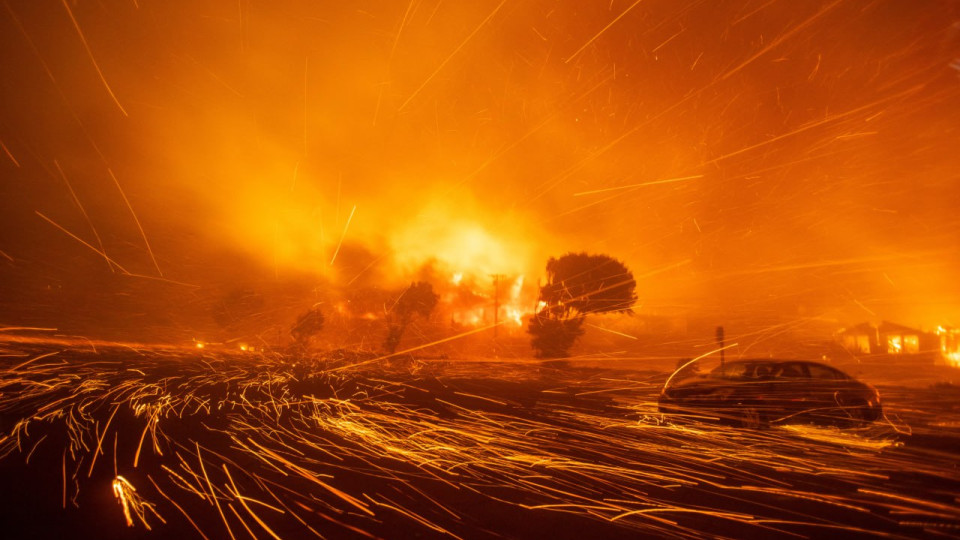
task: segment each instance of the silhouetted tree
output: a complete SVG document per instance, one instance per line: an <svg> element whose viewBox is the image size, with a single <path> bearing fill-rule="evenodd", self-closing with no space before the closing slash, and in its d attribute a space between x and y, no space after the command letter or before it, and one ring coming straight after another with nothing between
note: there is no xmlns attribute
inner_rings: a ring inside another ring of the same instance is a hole
<svg viewBox="0 0 960 540"><path fill-rule="evenodd" d="M304 348L308 346L312 338L322 330L324 323L324 317L320 309L319 305L316 305L300 315L296 321L290 332L294 340L297 345Z"/></svg>
<svg viewBox="0 0 960 540"><path fill-rule="evenodd" d="M439 296L433 292L432 285L426 282L413 282L402 294L388 314L389 326L388 333L383 346L388 354L393 354L396 350L406 328L417 314L424 319L428 318L438 301Z"/></svg>
<svg viewBox="0 0 960 540"><path fill-rule="evenodd" d="M584 253L569 253L557 258L550 258L546 264L547 282L541 287L539 298L543 305L539 312L529 318L528 331L532 336L531 344L541 358L556 358L568 356L570 347L583 333L582 325L586 315L592 313L629 312L636 299L636 283L631 271L621 262L606 255L591 255Z"/></svg>
<svg viewBox="0 0 960 540"><path fill-rule="evenodd" d="M537 356L543 358L559 358L566 357L573 344L584 332L582 328L583 317L561 318L542 310L529 318L528 331L532 336L531 341L532 346L537 352Z"/></svg>

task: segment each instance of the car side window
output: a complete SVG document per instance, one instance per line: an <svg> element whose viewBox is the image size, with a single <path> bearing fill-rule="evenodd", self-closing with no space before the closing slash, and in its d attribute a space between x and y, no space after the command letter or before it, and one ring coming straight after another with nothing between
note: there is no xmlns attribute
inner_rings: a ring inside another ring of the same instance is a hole
<svg viewBox="0 0 960 540"><path fill-rule="evenodd" d="M812 379L817 379L836 380L844 378L841 373L829 367L811 364L808 367Z"/></svg>
<svg viewBox="0 0 960 540"><path fill-rule="evenodd" d="M780 378L793 379L805 378L806 376L803 370L801 365L795 364L785 364L782 366L782 370L779 375Z"/></svg>
<svg viewBox="0 0 960 540"><path fill-rule="evenodd" d="M769 365L765 364L761 364L756 366L755 373L755 378L762 380L767 380L772 378L776 375L776 370L774 366Z"/></svg>
<svg viewBox="0 0 960 540"><path fill-rule="evenodd" d="M746 372L747 364L736 363L734 364L729 364L720 367L711 372L711 378L732 379L740 379L746 376Z"/></svg>

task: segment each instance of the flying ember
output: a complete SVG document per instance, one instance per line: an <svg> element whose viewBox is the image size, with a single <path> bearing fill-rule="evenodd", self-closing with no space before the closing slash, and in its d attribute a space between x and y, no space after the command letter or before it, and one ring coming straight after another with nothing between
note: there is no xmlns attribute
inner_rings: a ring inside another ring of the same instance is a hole
<svg viewBox="0 0 960 540"><path fill-rule="evenodd" d="M63 0L56 2L3 2L0 11L0 472L3 537L136 538L747 538L956 537L960 527L960 280L960 4L954 1L613 0L606 2L511 0L382 2Z"/></svg>

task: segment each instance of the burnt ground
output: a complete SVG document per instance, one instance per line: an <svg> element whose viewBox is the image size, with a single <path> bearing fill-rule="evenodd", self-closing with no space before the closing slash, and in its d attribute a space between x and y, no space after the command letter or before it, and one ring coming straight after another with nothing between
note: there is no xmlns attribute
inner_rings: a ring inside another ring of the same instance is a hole
<svg viewBox="0 0 960 540"><path fill-rule="evenodd" d="M532 361L382 360L356 353L299 356L156 348L4 343L0 386L0 481L4 486L0 516L7 538L138 538L527 538L960 537L960 389L950 384L913 387L875 377L884 398L885 418L871 425L854 429L801 425L746 430L707 422L681 421L657 414L656 398L667 372Z"/></svg>

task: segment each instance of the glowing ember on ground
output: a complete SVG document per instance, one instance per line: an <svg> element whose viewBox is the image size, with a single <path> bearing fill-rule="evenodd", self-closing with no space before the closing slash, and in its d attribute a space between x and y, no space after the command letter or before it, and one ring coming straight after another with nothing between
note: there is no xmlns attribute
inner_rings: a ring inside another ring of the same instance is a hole
<svg viewBox="0 0 960 540"><path fill-rule="evenodd" d="M607 538L634 535L706 535L719 528L734 536L796 532L822 534L865 532L914 534L922 527L949 527L960 521L956 508L909 478L918 478L946 490L960 486L960 476L946 464L956 458L954 443L960 434L943 423L960 426L960 410L918 402L910 393L886 392L886 420L858 430L793 426L756 430L734 430L710 424L672 422L656 413L656 396L667 373L569 367L557 370L534 363L422 362L414 371L407 361L384 361L355 368L341 360L141 348L138 352L103 344L97 352L60 348L43 354L43 346L7 344L5 350L19 359L0 380L3 462L62 462L62 478L43 488L64 494L64 504L80 506L79 522L102 521L96 501L101 478L109 480L117 502L122 525L199 533L209 538L244 529L276 537L328 536L360 531L377 536L441 533L457 537L474 536L479 519L508 519L528 511L544 530L591 531ZM939 425L937 439L921 435L921 427Z"/></svg>

